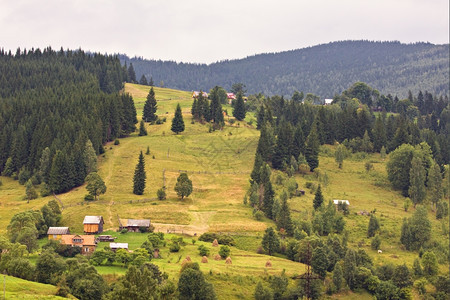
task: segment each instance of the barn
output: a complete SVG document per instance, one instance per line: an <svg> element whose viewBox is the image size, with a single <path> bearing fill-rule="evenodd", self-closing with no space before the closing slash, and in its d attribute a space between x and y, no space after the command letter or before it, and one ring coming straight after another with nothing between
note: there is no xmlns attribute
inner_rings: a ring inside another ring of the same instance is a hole
<svg viewBox="0 0 450 300"><path fill-rule="evenodd" d="M83 223L84 225L84 232L87 234L95 234L102 233L103 231L104 220L103 220L102 216L85 216Z"/></svg>
<svg viewBox="0 0 450 300"><path fill-rule="evenodd" d="M148 219L119 219L119 228L120 230L127 229L129 233L130 232L133 232L148 231L148 230L150 226L150 220Z"/></svg>
<svg viewBox="0 0 450 300"><path fill-rule="evenodd" d="M70 232L69 227L49 227L48 232L47 230L48 240L60 240L62 236L62 235L66 235L70 234Z"/></svg>

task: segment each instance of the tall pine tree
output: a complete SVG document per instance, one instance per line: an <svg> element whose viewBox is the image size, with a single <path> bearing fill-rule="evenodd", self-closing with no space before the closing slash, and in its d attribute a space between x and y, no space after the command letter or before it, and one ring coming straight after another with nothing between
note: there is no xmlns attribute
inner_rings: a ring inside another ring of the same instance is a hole
<svg viewBox="0 0 450 300"><path fill-rule="evenodd" d="M156 121L158 117L157 117L156 113L157 109L157 103L153 87L151 87L145 103L144 105L143 112L143 120L146 122L151 122Z"/></svg>
<svg viewBox="0 0 450 300"><path fill-rule="evenodd" d="M175 133L177 134L184 131L185 129L185 125L183 119L180 105L178 103L176 108L174 118L173 117L172 123L171 130Z"/></svg>
<svg viewBox="0 0 450 300"><path fill-rule="evenodd" d="M317 131L315 121L314 123L306 141L305 153L305 157L309 166L311 171L312 171L319 166L319 151L320 143Z"/></svg>
<svg viewBox="0 0 450 300"><path fill-rule="evenodd" d="M139 157L138 163L135 170L133 182L133 193L137 195L143 195L146 184L146 180L145 165L144 157L142 152L141 150Z"/></svg>
<svg viewBox="0 0 450 300"><path fill-rule="evenodd" d="M237 120L241 121L245 118L246 112L245 104L243 99L243 95L240 91L237 95L236 102L235 106L233 110L233 115Z"/></svg>

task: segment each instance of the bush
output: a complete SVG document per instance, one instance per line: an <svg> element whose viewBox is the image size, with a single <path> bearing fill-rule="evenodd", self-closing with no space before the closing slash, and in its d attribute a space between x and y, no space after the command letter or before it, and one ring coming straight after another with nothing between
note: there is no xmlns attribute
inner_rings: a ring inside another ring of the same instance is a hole
<svg viewBox="0 0 450 300"><path fill-rule="evenodd" d="M264 213L262 211L258 210L256 210L255 212L254 210L253 216L254 216L256 220L261 221L262 221L264 217Z"/></svg>
<svg viewBox="0 0 450 300"><path fill-rule="evenodd" d="M224 245L222 246L221 246L218 253L222 258L226 258L230 256L231 251L229 247L225 245Z"/></svg>
<svg viewBox="0 0 450 300"><path fill-rule="evenodd" d="M84 200L87 201L93 201L94 200L94 196L89 194L87 194L84 196Z"/></svg>
<svg viewBox="0 0 450 300"><path fill-rule="evenodd" d="M198 248L200 256L209 256L210 252L210 249L203 245L200 245Z"/></svg>
<svg viewBox="0 0 450 300"><path fill-rule="evenodd" d="M119 145L120 143L119 139L115 139L114 144L115 145Z"/></svg>
<svg viewBox="0 0 450 300"><path fill-rule="evenodd" d="M199 238L200 241L209 242L213 242L216 238L218 242L218 243L224 245L234 246L235 244L235 242L232 236L228 235L220 235L215 233L211 233L207 232L207 233L202 234Z"/></svg>
<svg viewBox="0 0 450 300"><path fill-rule="evenodd" d="M122 234L126 234L128 231L129 230L125 228L121 230L120 233Z"/></svg>
<svg viewBox="0 0 450 300"><path fill-rule="evenodd" d="M166 198L166 193L164 187L163 187L157 190L157 198L160 200L165 200Z"/></svg>
<svg viewBox="0 0 450 300"><path fill-rule="evenodd" d="M179 252L179 251L181 248L180 244L176 241L173 241L169 248L170 253L171 252Z"/></svg>
<svg viewBox="0 0 450 300"><path fill-rule="evenodd" d="M376 250L380 249L381 241L381 239L379 235L377 234L372 240L371 244L371 248L374 250Z"/></svg>

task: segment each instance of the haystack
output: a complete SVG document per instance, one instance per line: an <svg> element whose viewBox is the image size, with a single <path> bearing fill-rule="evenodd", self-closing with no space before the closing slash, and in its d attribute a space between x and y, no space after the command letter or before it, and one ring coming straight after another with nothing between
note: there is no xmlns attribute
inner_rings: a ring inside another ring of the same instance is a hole
<svg viewBox="0 0 450 300"><path fill-rule="evenodd" d="M202 263L208 263L208 258L205 256L203 256L201 262Z"/></svg>
<svg viewBox="0 0 450 300"><path fill-rule="evenodd" d="M221 256L218 254L217 253L214 257L215 260L221 260Z"/></svg>
<svg viewBox="0 0 450 300"><path fill-rule="evenodd" d="M268 267L272 267L272 264L270 260L268 260L265 265L266 269Z"/></svg>
<svg viewBox="0 0 450 300"><path fill-rule="evenodd" d="M229 265L233 264L232 263L232 261L230 257L227 257L225 263Z"/></svg>
<svg viewBox="0 0 450 300"><path fill-rule="evenodd" d="M217 240L218 239L214 239L213 243L212 244L213 247L217 247L219 244Z"/></svg>
<svg viewBox="0 0 450 300"><path fill-rule="evenodd" d="M192 261L189 255L187 256L186 256L185 260L189 262L191 262Z"/></svg>

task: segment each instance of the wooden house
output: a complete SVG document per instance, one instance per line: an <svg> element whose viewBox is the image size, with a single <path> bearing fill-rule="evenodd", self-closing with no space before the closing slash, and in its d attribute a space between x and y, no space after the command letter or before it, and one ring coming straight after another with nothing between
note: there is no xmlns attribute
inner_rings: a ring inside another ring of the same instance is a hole
<svg viewBox="0 0 450 300"><path fill-rule="evenodd" d="M116 252L119 249L124 249L128 251L128 243L110 243L110 247L112 251Z"/></svg>
<svg viewBox="0 0 450 300"><path fill-rule="evenodd" d="M150 226L150 220L148 219L136 220L138 219L119 219L119 228L120 230L127 229L129 233L130 232L140 232L142 228L146 230L147 232Z"/></svg>
<svg viewBox="0 0 450 300"><path fill-rule="evenodd" d="M198 98L198 97L200 94L200 92L198 91L193 91L192 98L196 98L194 99ZM202 92L202 94L204 98L208 98L208 94L206 92Z"/></svg>
<svg viewBox="0 0 450 300"><path fill-rule="evenodd" d="M85 255L90 254L94 252L97 244L95 238L95 236L91 235L62 235L61 239L61 243L66 245L70 245L73 247L81 247L81 254Z"/></svg>
<svg viewBox="0 0 450 300"><path fill-rule="evenodd" d="M103 231L104 220L103 220L102 216L85 216L83 223L84 225L84 232L87 234L95 234L102 233Z"/></svg>
<svg viewBox="0 0 450 300"><path fill-rule="evenodd" d="M48 232L47 230L48 240L60 240L62 236L62 235L66 235L70 234L70 232L69 227L49 227Z"/></svg>

